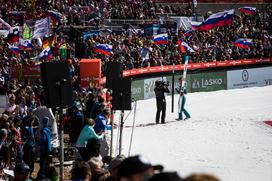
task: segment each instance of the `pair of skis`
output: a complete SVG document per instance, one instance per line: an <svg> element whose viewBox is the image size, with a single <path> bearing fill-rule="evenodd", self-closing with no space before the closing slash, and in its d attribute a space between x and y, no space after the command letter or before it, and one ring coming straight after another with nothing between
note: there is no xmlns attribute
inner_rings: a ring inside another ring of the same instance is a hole
<svg viewBox="0 0 272 181"><path fill-rule="evenodd" d="M187 86L186 78L187 76L187 70L189 58L189 56L186 56L185 59L184 67L183 72L182 79L182 83L180 87L180 90L179 91L183 90L181 89L185 90ZM181 110L182 100L184 94L183 94L179 96L178 105L178 112L179 114ZM180 95L180 92L179 93Z"/></svg>

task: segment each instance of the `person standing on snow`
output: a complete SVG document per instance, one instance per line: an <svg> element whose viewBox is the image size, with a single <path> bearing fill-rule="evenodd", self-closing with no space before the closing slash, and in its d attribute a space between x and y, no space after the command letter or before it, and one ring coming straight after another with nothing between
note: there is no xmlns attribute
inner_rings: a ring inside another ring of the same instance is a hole
<svg viewBox="0 0 272 181"><path fill-rule="evenodd" d="M185 94L187 94L186 85L186 83L182 88L182 79L180 79L180 84L179 88L176 88L176 90L180 95L179 101L178 103L179 107L178 111L179 115L178 113L178 119L176 120L183 120L183 112L186 117L184 120L191 118L190 114L189 113L185 108L186 99Z"/></svg>
<svg viewBox="0 0 272 181"><path fill-rule="evenodd" d="M156 80L155 84L154 93L155 91L156 101L157 108L156 117L156 124L159 124L160 114L162 111L161 120L161 124L165 124L166 105L165 93L169 93L170 92L168 88L168 83L164 82L160 80Z"/></svg>

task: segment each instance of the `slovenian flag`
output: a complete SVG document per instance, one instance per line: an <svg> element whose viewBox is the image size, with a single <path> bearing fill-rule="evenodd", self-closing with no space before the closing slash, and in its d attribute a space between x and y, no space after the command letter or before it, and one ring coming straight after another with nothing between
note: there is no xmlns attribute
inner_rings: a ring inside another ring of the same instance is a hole
<svg viewBox="0 0 272 181"><path fill-rule="evenodd" d="M168 34L158 34L160 35L155 35L153 39L154 43L155 44L159 45L160 44L167 44L168 42Z"/></svg>
<svg viewBox="0 0 272 181"><path fill-rule="evenodd" d="M49 46L44 49L43 50L38 56L38 58L42 59L46 59L49 60L53 59L53 55L51 50Z"/></svg>
<svg viewBox="0 0 272 181"><path fill-rule="evenodd" d="M20 54L20 49L19 48L15 46L9 45L9 49L13 55L14 53L15 56L19 56Z"/></svg>
<svg viewBox="0 0 272 181"><path fill-rule="evenodd" d="M112 52L112 47L113 49L112 45L106 44L99 44L95 47L94 51L98 53L101 53L105 55L110 55Z"/></svg>
<svg viewBox="0 0 272 181"><path fill-rule="evenodd" d="M240 11L244 13L249 15L253 15L256 14L256 8L254 7L250 7L247 6L239 8Z"/></svg>
<svg viewBox="0 0 272 181"><path fill-rule="evenodd" d="M33 48L33 44L32 46L31 40L25 39L27 40L21 39L20 38L19 44L20 42L19 48L22 50L27 51L31 51Z"/></svg>
<svg viewBox="0 0 272 181"><path fill-rule="evenodd" d="M214 28L214 27L227 26L231 25L233 20L234 14L234 9L231 9L231 10L220 12L213 14L210 16L203 22L198 26L197 25L196 29L202 31L207 31Z"/></svg>
<svg viewBox="0 0 272 181"><path fill-rule="evenodd" d="M184 53L191 53L195 51L185 42L181 40L177 40L179 41L177 42L179 46L181 52Z"/></svg>
<svg viewBox="0 0 272 181"><path fill-rule="evenodd" d="M233 43L235 46L246 49L246 48L250 48L248 47L253 46L253 42L252 39L245 38L241 38L239 39L238 39L234 42Z"/></svg>
<svg viewBox="0 0 272 181"><path fill-rule="evenodd" d="M18 30L14 30L13 33L9 33L7 37L5 38L6 42L10 44L14 43L19 42L19 34Z"/></svg>

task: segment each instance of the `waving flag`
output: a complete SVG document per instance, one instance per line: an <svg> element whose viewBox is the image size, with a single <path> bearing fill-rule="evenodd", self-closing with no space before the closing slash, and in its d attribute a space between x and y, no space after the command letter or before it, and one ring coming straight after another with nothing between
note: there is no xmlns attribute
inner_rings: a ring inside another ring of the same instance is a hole
<svg viewBox="0 0 272 181"><path fill-rule="evenodd" d="M241 38L232 43L235 45L235 46L246 49L246 48L250 48L248 47L253 46L253 44L252 39L245 38Z"/></svg>
<svg viewBox="0 0 272 181"><path fill-rule="evenodd" d="M183 40L179 40L178 43L180 49L182 53L190 53L195 51L187 44L188 43L181 41Z"/></svg>
<svg viewBox="0 0 272 181"><path fill-rule="evenodd" d="M19 56L20 54L20 49L19 48L15 46L9 45L9 49L13 55L14 53L15 56Z"/></svg>
<svg viewBox="0 0 272 181"><path fill-rule="evenodd" d="M12 19L17 20L23 19L24 17L25 11L10 11L9 13L9 17Z"/></svg>
<svg viewBox="0 0 272 181"><path fill-rule="evenodd" d="M112 52L112 45L104 44L99 44L95 47L94 51L98 53L101 53L105 55L110 55Z"/></svg>
<svg viewBox="0 0 272 181"><path fill-rule="evenodd" d="M33 49L33 44L32 46L31 40L25 39L27 40L21 39L20 38L19 44L20 42L19 48L22 50L29 51Z"/></svg>
<svg viewBox="0 0 272 181"><path fill-rule="evenodd" d="M167 44L168 42L168 34L158 34L160 35L155 35L153 40L155 45L156 43L157 45L160 44Z"/></svg>
<svg viewBox="0 0 272 181"><path fill-rule="evenodd" d="M191 24L191 29L194 30L198 30L199 25L203 22L198 22L192 21L190 22Z"/></svg>
<svg viewBox="0 0 272 181"><path fill-rule="evenodd" d="M60 22L62 17L62 14L56 11L53 11L49 10L48 13L49 17L50 15L51 20L54 25Z"/></svg>
<svg viewBox="0 0 272 181"><path fill-rule="evenodd" d="M45 48L38 56L38 58L50 60L53 59L53 55L51 50L49 46Z"/></svg>
<svg viewBox="0 0 272 181"><path fill-rule="evenodd" d="M195 29L202 31L207 31L214 28L215 27L223 26L227 26L231 25L233 20L234 14L234 9L231 10L220 12L213 14L210 16L203 22Z"/></svg>
<svg viewBox="0 0 272 181"><path fill-rule="evenodd" d="M256 14L256 8L254 7L250 7L247 6L239 8L240 11L244 13L249 15L253 15Z"/></svg>

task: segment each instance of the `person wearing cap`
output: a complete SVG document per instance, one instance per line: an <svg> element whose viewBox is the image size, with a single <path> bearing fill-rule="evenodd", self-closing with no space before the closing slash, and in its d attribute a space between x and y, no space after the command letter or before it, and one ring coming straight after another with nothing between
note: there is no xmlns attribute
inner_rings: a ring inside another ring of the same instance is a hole
<svg viewBox="0 0 272 181"><path fill-rule="evenodd" d="M81 131L78 139L76 143L76 148L78 149L81 156L84 161L85 161L89 160L91 156L95 154L95 147L91 146L91 141L96 140L102 139L103 137L103 135L97 135L93 128L93 127L95 123L93 119L90 118L86 120L86 124ZM98 151L99 153L99 150Z"/></svg>
<svg viewBox="0 0 272 181"><path fill-rule="evenodd" d="M140 155L136 155L136 156L129 157L122 161L120 165L118 166L117 179L119 181L143 181L147 180L153 176L156 170L161 171L163 170L163 166L159 165L153 166L150 162L149 160L148 160L144 157Z"/></svg>
<svg viewBox="0 0 272 181"><path fill-rule="evenodd" d="M178 89L177 87L176 90L179 94L180 95L178 103L179 107L178 112L178 119L176 120L183 120L183 112L186 117L184 120L191 118L190 114L189 113L185 108L186 99L185 94L187 94L187 88L186 90L187 84L184 85L184 87L182 87L182 78L180 78L179 81L180 81L180 85Z"/></svg>
<svg viewBox="0 0 272 181"><path fill-rule="evenodd" d="M26 163L22 162L17 162L19 163L16 163L14 170L14 177L13 181L32 181L28 178L30 177L30 173L31 169L30 168Z"/></svg>
<svg viewBox="0 0 272 181"><path fill-rule="evenodd" d="M46 176L46 172L48 171L49 167L49 156L52 150L51 139L51 131L49 127L49 119L48 117L44 117L43 120L43 127L40 131L40 168L38 175L38 178L41 179L45 178Z"/></svg>

